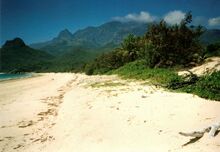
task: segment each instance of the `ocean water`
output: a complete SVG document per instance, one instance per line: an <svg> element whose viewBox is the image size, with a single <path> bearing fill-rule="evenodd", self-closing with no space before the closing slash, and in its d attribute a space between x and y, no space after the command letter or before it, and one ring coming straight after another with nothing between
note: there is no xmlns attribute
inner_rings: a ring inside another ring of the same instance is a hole
<svg viewBox="0 0 220 152"><path fill-rule="evenodd" d="M22 78L31 77L31 74L26 74L28 73L22 74L10 74L0 73L0 81L4 80L17 79Z"/></svg>

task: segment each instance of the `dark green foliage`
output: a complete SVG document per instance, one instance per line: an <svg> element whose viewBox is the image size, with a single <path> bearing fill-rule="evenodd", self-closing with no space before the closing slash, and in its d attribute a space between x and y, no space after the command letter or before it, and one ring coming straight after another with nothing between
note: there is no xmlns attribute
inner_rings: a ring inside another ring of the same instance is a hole
<svg viewBox="0 0 220 152"><path fill-rule="evenodd" d="M206 75L202 77L193 85L189 85L182 88L179 90L186 92L195 94L201 97L213 100L217 100L220 101L220 71L216 72L215 72L210 75Z"/></svg>
<svg viewBox="0 0 220 152"><path fill-rule="evenodd" d="M113 51L103 55L99 57L93 62L86 66L86 73L95 74L100 73L104 73L110 70L115 69L127 63L135 61L135 60L144 59L146 60L146 65L151 68L158 67L163 68L167 67L182 66L187 66L198 63L202 60L202 47L199 42L199 38L203 31L203 27L188 27L188 24L192 21L192 17L191 13L188 13L183 21L178 25L171 26L166 24L163 20L159 23L156 23L151 26L146 33L145 36L139 37L135 36L131 34L126 37L122 43L120 47Z"/></svg>
<svg viewBox="0 0 220 152"><path fill-rule="evenodd" d="M94 59L96 55L95 53L92 53L88 51L84 51L84 50L79 48L79 49L74 50L70 51L67 53L63 55L57 57L53 60L51 65L50 66L48 70L50 71L57 72L77 72L82 71L82 66L86 63Z"/></svg>
<svg viewBox="0 0 220 152"><path fill-rule="evenodd" d="M194 85L199 79L199 77L198 76L189 71L187 72L190 72L190 75L188 75L184 77L181 78L183 79L178 79L174 81L172 81L165 87L168 88L173 90L178 89L189 86L190 85Z"/></svg>
<svg viewBox="0 0 220 152"><path fill-rule="evenodd" d="M113 69L117 69L119 67L123 65L122 57L119 55L118 51L114 51L107 53L103 54L97 58L91 63L90 63L85 66L85 70L86 74L90 74L88 75L95 74L104 74L104 73L109 71Z"/></svg>
<svg viewBox="0 0 220 152"><path fill-rule="evenodd" d="M127 38L126 37L121 45L121 46L113 51L103 54L95 59L94 61L90 63L85 66L85 70L86 74L102 74L114 69L116 69L125 64L136 60L144 57L141 45L140 44L141 38L130 34Z"/></svg>
<svg viewBox="0 0 220 152"><path fill-rule="evenodd" d="M135 60L140 59L142 56L143 58L143 53L144 53L142 49L143 47L142 43L141 42L142 38L141 37L137 37L131 34L127 36L121 44L120 48L117 49L118 53L118 54L122 56L122 60L124 64L125 63L131 62Z"/></svg>
<svg viewBox="0 0 220 152"><path fill-rule="evenodd" d="M6 42L3 46L1 50L1 67L0 71L3 72L15 72L13 73L22 72L77 72L82 71L82 68L85 63L89 62L99 55L103 52L109 52L116 47L116 45L112 43L110 43L104 46L97 49L83 47L81 46L74 48L71 50L66 51L66 53L64 54L53 56L43 51L33 49L26 45L25 44L20 38L16 38L16 39L9 41ZM64 36L69 33L64 31ZM63 38L64 39L66 36L63 37Z"/></svg>
<svg viewBox="0 0 220 152"><path fill-rule="evenodd" d="M86 74L87 75L91 75L95 74L94 70L95 72L94 66L91 62L90 64L88 64L84 65L84 69L83 69Z"/></svg>
<svg viewBox="0 0 220 152"><path fill-rule="evenodd" d="M204 57L206 58L216 56L220 56L220 41L218 42L217 42L213 44L209 44L206 49L204 53Z"/></svg>
<svg viewBox="0 0 220 152"><path fill-rule="evenodd" d="M148 63L150 67L170 67L178 65L188 65L192 62L198 62L202 49L202 47L199 42L199 38L204 31L203 31L202 27L188 27L188 24L192 21L192 17L191 13L187 13L185 19L178 25L170 26L166 24L166 22L162 20L160 23L153 24L146 33L145 37L148 41L149 39L148 45L151 45L152 50L147 49L147 57Z"/></svg>
<svg viewBox="0 0 220 152"><path fill-rule="evenodd" d="M152 43L150 42L149 42L145 45L144 49L145 51L145 55L146 65L151 68L155 68L153 67L158 63L160 59L160 55L158 51L156 51L156 49Z"/></svg>
<svg viewBox="0 0 220 152"><path fill-rule="evenodd" d="M44 70L48 68L50 64L50 60L54 59L52 58L54 57L42 51L36 50L33 49L25 45L25 43L19 38L15 38L14 40L8 41L4 44L0 51L1 57L1 68L0 70L3 72L8 72L12 71L21 72L31 72L35 71Z"/></svg>

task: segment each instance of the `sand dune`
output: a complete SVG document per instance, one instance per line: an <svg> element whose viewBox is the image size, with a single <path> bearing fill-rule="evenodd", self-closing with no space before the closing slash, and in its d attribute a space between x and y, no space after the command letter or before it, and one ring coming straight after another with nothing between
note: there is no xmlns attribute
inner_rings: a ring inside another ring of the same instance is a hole
<svg viewBox="0 0 220 152"><path fill-rule="evenodd" d="M195 74L199 76L203 76L202 75L211 73L215 71L220 71L220 57L209 57L211 58L207 58L203 64L192 68L191 69L187 69L190 71ZM180 71L179 74L180 75L188 74L190 72L186 71Z"/></svg>
<svg viewBox="0 0 220 152"><path fill-rule="evenodd" d="M191 131L202 128L215 122L220 121L220 102L209 101L190 94L168 92L162 89L147 85L144 82L127 80L122 80L116 76L86 76L82 74L72 74L68 73L58 74L42 74L42 76L31 78L1 82L0 87L0 151L51 152L104 152L131 152L135 151L142 152L205 152L210 151L215 152L219 152L220 148L220 133L211 139L206 133L201 139L189 141L191 138L179 135L178 132L183 131Z"/></svg>

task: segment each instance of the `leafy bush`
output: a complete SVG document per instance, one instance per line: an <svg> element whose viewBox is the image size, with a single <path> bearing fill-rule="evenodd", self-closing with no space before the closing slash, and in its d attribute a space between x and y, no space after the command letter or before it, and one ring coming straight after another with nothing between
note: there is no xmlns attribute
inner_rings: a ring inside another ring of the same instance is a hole
<svg viewBox="0 0 220 152"><path fill-rule="evenodd" d="M127 36L121 44L121 45L117 50L119 55L121 55L123 63L126 63L131 62L144 57L143 54L144 56L144 51L143 49L144 45L143 40L145 40L141 37L137 37L131 34Z"/></svg>
<svg viewBox="0 0 220 152"><path fill-rule="evenodd" d="M192 93L204 98L215 100L216 100L220 101L220 71L216 72L215 72L210 75L207 75L200 78L194 85L190 85L182 88L180 90L188 93Z"/></svg>
<svg viewBox="0 0 220 152"><path fill-rule="evenodd" d="M151 44L151 49L147 49L146 54L147 52L147 54L146 58L150 67L171 67L177 65L181 65L185 66L190 64L192 62L198 62L200 58L202 47L199 42L199 38L204 31L202 27L201 26L195 27L188 27L188 24L192 22L192 17L191 13L187 13L185 19L184 18L180 24L181 25L172 25L174 26L168 25L163 19L160 23L156 23L151 26L145 35L145 37Z"/></svg>
<svg viewBox="0 0 220 152"><path fill-rule="evenodd" d="M119 67L123 65L122 57L121 56L117 50L107 53L103 54L95 59L94 61L89 63L85 65L84 72L85 70L86 74L90 75L95 74L103 74L113 69L117 69Z"/></svg>

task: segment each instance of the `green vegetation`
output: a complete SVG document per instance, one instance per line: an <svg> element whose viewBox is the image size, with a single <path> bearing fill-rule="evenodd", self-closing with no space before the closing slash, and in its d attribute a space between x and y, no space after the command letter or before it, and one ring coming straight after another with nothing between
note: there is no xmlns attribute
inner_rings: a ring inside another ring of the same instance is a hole
<svg viewBox="0 0 220 152"><path fill-rule="evenodd" d="M192 22L192 17L191 13L187 13L185 17L179 25L167 25L165 21L153 24L147 31L144 36L138 36L130 35L121 43L120 47L110 52L101 55L91 62L85 65L84 71L89 75L96 74L117 74L125 78L144 80L148 80L148 82L157 85L173 90L181 91L196 94L202 97L215 100L220 100L220 77L218 72L200 78L192 74L187 77L178 76L178 75L175 71L176 67L181 68L192 66L202 62L204 58L219 55L219 43L208 45L206 49L202 45L199 40L204 31L204 29L200 26L196 27L188 25Z"/></svg>
<svg viewBox="0 0 220 152"><path fill-rule="evenodd" d="M53 59L53 60L48 70L50 71L57 72L76 72L81 71L82 66L87 62L88 62L94 59L96 55L95 53L90 53L92 52L85 51L79 48L79 49L74 50L70 51L67 53L63 55L57 57Z"/></svg>
<svg viewBox="0 0 220 152"><path fill-rule="evenodd" d="M158 68L150 68L146 66L146 61L144 60L139 60L132 62L125 65L115 70L109 72L109 74L117 74L125 78L135 79L142 80L148 80L152 83L157 85L161 85L165 86L171 83L172 82L181 81L181 77L178 76L172 69Z"/></svg>
<svg viewBox="0 0 220 152"><path fill-rule="evenodd" d="M219 72L215 72L210 75L206 75L201 77L198 77L194 75L190 75L186 77L178 76L176 72L175 71L171 69L151 68L146 67L146 62L143 60L139 60L127 64L115 70L108 72L108 74L117 74L122 77L124 78L142 80L147 80L148 82L149 83L166 88L177 91L185 92L194 94L204 98L220 101L220 70Z"/></svg>
<svg viewBox="0 0 220 152"><path fill-rule="evenodd" d="M204 57L206 58L216 56L220 56L220 41L212 44L209 44L206 48L205 52L204 53Z"/></svg>
<svg viewBox="0 0 220 152"><path fill-rule="evenodd" d="M53 58L53 56L45 52L37 50L35 50L25 45L25 43L19 38L17 38L11 41L7 41L5 45L0 49L1 59L1 71L4 72L30 72L38 70L45 70L49 68L50 62Z"/></svg>
<svg viewBox="0 0 220 152"><path fill-rule="evenodd" d="M162 20L160 23L156 23L152 25L145 34L143 37L138 36L130 35L121 43L120 47L111 52L104 54L85 66L85 70L87 74L99 74L107 72L111 70L116 69L130 62L137 60L142 59L146 60L146 63L149 68L163 68L178 66L191 66L201 61L202 57L203 48L199 42L199 38L204 31L201 26L195 27L189 27L188 24L190 24L192 20L192 16L189 12L179 25L167 25L165 21Z"/></svg>
<svg viewBox="0 0 220 152"><path fill-rule="evenodd" d="M82 68L85 63L89 62L99 55L104 51L104 52L108 52L114 48L117 46L115 45L110 43L98 49L93 50L93 48L87 49L83 47L77 47L67 51L65 54L63 54L55 56L48 53L47 52L34 49L31 48L24 43L22 39L18 38L16 38L13 40L7 41L0 50L1 58L1 67L0 71L3 72L15 73L26 72L77 72L82 71Z"/></svg>
<svg viewBox="0 0 220 152"><path fill-rule="evenodd" d="M172 67L178 65L190 66L192 64L199 62L202 51L203 48L199 42L199 38L202 34L204 31L202 27L200 26L196 27L188 26L191 22L192 20L192 16L190 12L186 14L185 19L181 21L182 22L178 25L170 26L166 24L166 22L162 20L159 24L153 24L147 32L144 38L146 39L147 45L146 54L146 58L150 67Z"/></svg>
<svg viewBox="0 0 220 152"><path fill-rule="evenodd" d="M216 72L215 72L210 75L206 75L200 78L199 79L195 84L186 86L182 88L178 89L181 91L187 92L188 93L192 93L197 95L201 97L213 100L217 100L220 101L220 71Z"/></svg>

